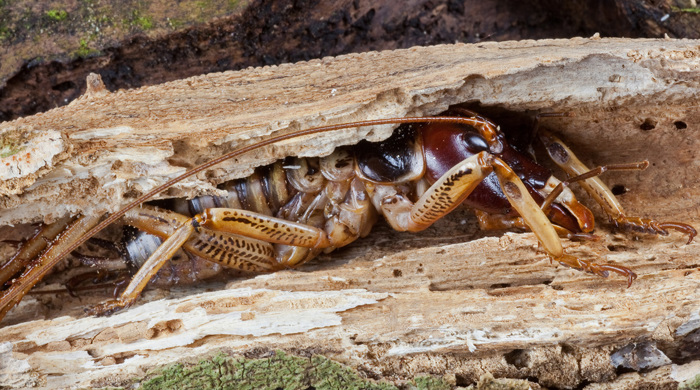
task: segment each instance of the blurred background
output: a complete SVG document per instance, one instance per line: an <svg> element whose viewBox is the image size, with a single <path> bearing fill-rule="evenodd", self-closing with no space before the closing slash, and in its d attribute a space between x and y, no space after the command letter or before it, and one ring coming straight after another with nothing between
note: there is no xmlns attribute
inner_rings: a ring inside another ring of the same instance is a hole
<svg viewBox="0 0 700 390"><path fill-rule="evenodd" d="M420 45L551 38L588 37L598 33L603 37L700 38L700 11L695 0L407 0L185 0L176 1L156 0L0 0L0 122L45 111L68 103L84 92L86 76L91 72L99 73L110 91L139 87L208 73L301 61L356 52L405 48Z"/></svg>

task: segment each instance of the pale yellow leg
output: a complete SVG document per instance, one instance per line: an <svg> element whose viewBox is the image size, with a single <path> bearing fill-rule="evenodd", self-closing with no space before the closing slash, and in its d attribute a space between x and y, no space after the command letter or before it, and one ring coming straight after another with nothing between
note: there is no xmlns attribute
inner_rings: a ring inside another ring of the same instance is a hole
<svg viewBox="0 0 700 390"><path fill-rule="evenodd" d="M581 186L590 194L609 216L614 225L628 230L665 235L669 234L667 229L672 229L688 235L688 244L697 235L697 231L690 225L678 222L659 222L652 219L626 216L622 207L613 193L602 181L599 177L595 176L580 182ZM571 176L578 176L593 171L583 164L567 146L559 139L547 131L540 131L540 137L549 155L556 164ZM636 169L644 169L649 163L645 161Z"/></svg>

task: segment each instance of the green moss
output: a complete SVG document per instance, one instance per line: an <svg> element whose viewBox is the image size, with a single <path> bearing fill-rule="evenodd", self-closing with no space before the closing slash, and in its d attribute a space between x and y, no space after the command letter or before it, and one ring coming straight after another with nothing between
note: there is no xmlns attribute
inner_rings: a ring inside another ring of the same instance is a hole
<svg viewBox="0 0 700 390"><path fill-rule="evenodd" d="M5 7L9 5L9 0L0 0L0 42L8 41L13 37L13 32L11 20L12 20L10 10Z"/></svg>
<svg viewBox="0 0 700 390"><path fill-rule="evenodd" d="M57 9L51 9L53 10L46 11L45 14L50 20L58 22L65 20L67 18L68 14L65 10Z"/></svg>
<svg viewBox="0 0 700 390"><path fill-rule="evenodd" d="M161 374L143 383L141 389L147 390L168 389L274 389L281 388L288 390L313 388L318 390L325 389L347 389L396 390L396 386L386 383L380 383L361 378L358 374L346 367L321 356L314 356L310 358L304 358L288 355L280 350L268 358L256 359L235 358L222 354L200 362L197 366L187 367L177 364L164 369Z"/></svg>
<svg viewBox="0 0 700 390"><path fill-rule="evenodd" d="M181 19L177 18L167 18L166 21L167 25L172 29L178 29L185 25L185 21Z"/></svg>
<svg viewBox="0 0 700 390"><path fill-rule="evenodd" d="M151 18L149 17L139 16L134 20L134 24L144 30L148 30L152 28L153 28L153 23Z"/></svg>
<svg viewBox="0 0 700 390"><path fill-rule="evenodd" d="M0 25L0 41L8 40L11 39L12 35L12 31L7 27L3 25Z"/></svg>
<svg viewBox="0 0 700 390"><path fill-rule="evenodd" d="M200 9L205 10L211 7L212 5L211 1L207 0L200 0L195 2L195 6Z"/></svg>
<svg viewBox="0 0 700 390"><path fill-rule="evenodd" d="M80 38L79 48L75 51L75 56L80 57L87 57L100 54L100 51L89 47L89 39Z"/></svg>
<svg viewBox="0 0 700 390"><path fill-rule="evenodd" d="M700 390L700 374L699 372L696 376L681 383L678 388L680 390Z"/></svg>
<svg viewBox="0 0 700 390"><path fill-rule="evenodd" d="M671 10L674 12L692 13L696 14L700 14L700 8L696 7L690 8L685 8L673 7L672 5Z"/></svg>
<svg viewBox="0 0 700 390"><path fill-rule="evenodd" d="M22 151L23 149L22 145L14 140L8 140L0 140L0 158L9 157L18 153Z"/></svg>
<svg viewBox="0 0 700 390"><path fill-rule="evenodd" d="M421 376L413 379L412 383L408 387L409 390L450 390L452 386L451 386L441 378L437 378L429 376Z"/></svg>
<svg viewBox="0 0 700 390"><path fill-rule="evenodd" d="M77 56L84 57L88 55L90 50L88 46L87 40L83 39L80 39L80 44L79 48L76 52Z"/></svg>
<svg viewBox="0 0 700 390"><path fill-rule="evenodd" d="M149 16L141 14L143 13L138 9L134 9L131 13L130 17L126 19L123 23L126 27L131 28L137 28L145 31L153 28L154 24L153 19Z"/></svg>

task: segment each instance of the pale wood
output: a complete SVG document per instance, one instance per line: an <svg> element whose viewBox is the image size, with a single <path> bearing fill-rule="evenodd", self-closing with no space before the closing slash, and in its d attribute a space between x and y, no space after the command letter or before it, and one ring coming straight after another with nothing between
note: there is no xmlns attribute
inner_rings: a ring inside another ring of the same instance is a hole
<svg viewBox="0 0 700 390"><path fill-rule="evenodd" d="M256 348L312 350L385 378L399 381L420 373L475 379L487 371L497 376L537 377L542 385L563 387L616 379L610 356L612 350L633 342L648 341L672 346L700 327L700 274L697 269L698 243L687 245L683 236L654 237L610 233L599 214L600 242L564 243L569 252L587 258L604 258L633 268L640 276L629 290L620 278L603 279L549 264L531 234L501 234L481 239L470 213L464 211L421 234L398 234L383 227L349 249L325 256L300 270L239 279L208 292L205 287L149 291L138 306L108 318L86 318L81 310L105 297L28 297L9 314L0 333L0 346L4 346L0 385L26 385L33 380L51 387L116 385L152 366L201 356L222 349L240 353ZM546 125L561 135L588 165L650 160L653 165L645 172L608 174L604 179L608 184L624 184L629 191L620 198L630 214L700 224L699 121L696 105L700 77L700 41L599 39L595 38L444 46L346 56L290 65L208 75L137 90L106 93L96 83L88 95L66 107L1 125L0 131L55 130L65 144L47 172L29 173L1 188L4 193L0 215L2 223L53 219L66 212L119 207L122 192L139 193L165 180L167 176L249 141L293 128L366 119L438 113L452 103L478 101L516 111L567 111L577 116L547 120ZM213 170L210 180L183 184L170 196L189 195L285 155L321 154L371 134L372 140L388 135L388 130L368 129L287 143ZM670 381L679 367L669 364L654 372ZM639 129L646 118L656 124L650 132ZM523 364L512 364L515 355L528 357ZM618 380L639 384L629 374ZM676 121L683 121L688 128L677 130Z"/></svg>

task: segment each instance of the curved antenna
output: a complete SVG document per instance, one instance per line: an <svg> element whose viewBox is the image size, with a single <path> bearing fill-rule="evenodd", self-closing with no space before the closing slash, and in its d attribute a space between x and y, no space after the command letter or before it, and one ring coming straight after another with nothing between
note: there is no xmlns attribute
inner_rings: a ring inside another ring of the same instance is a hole
<svg viewBox="0 0 700 390"><path fill-rule="evenodd" d="M58 257L64 257L80 245L90 237L96 234L137 206L177 183L229 159L234 158L246 153L278 142L300 137L343 129L392 124L423 123L462 123L473 126L473 119L461 117L405 117L363 121L317 127L272 137L234 150L190 170L158 186L131 202L85 233L86 239L82 238L62 252Z"/></svg>
<svg viewBox="0 0 700 390"><path fill-rule="evenodd" d="M260 148L285 140L321 133L344 129L380 125L418 123L460 123L473 126L484 123L475 118L455 117L406 117L363 121L317 127L272 137L234 150L194 168L154 188L111 215L82 235L65 249L45 264L40 271L31 278L19 277L0 297L0 319L9 308L7 305L14 306L13 301L25 291L29 289L40 280L62 259L90 238L123 216L132 209L175 184L222 162Z"/></svg>

